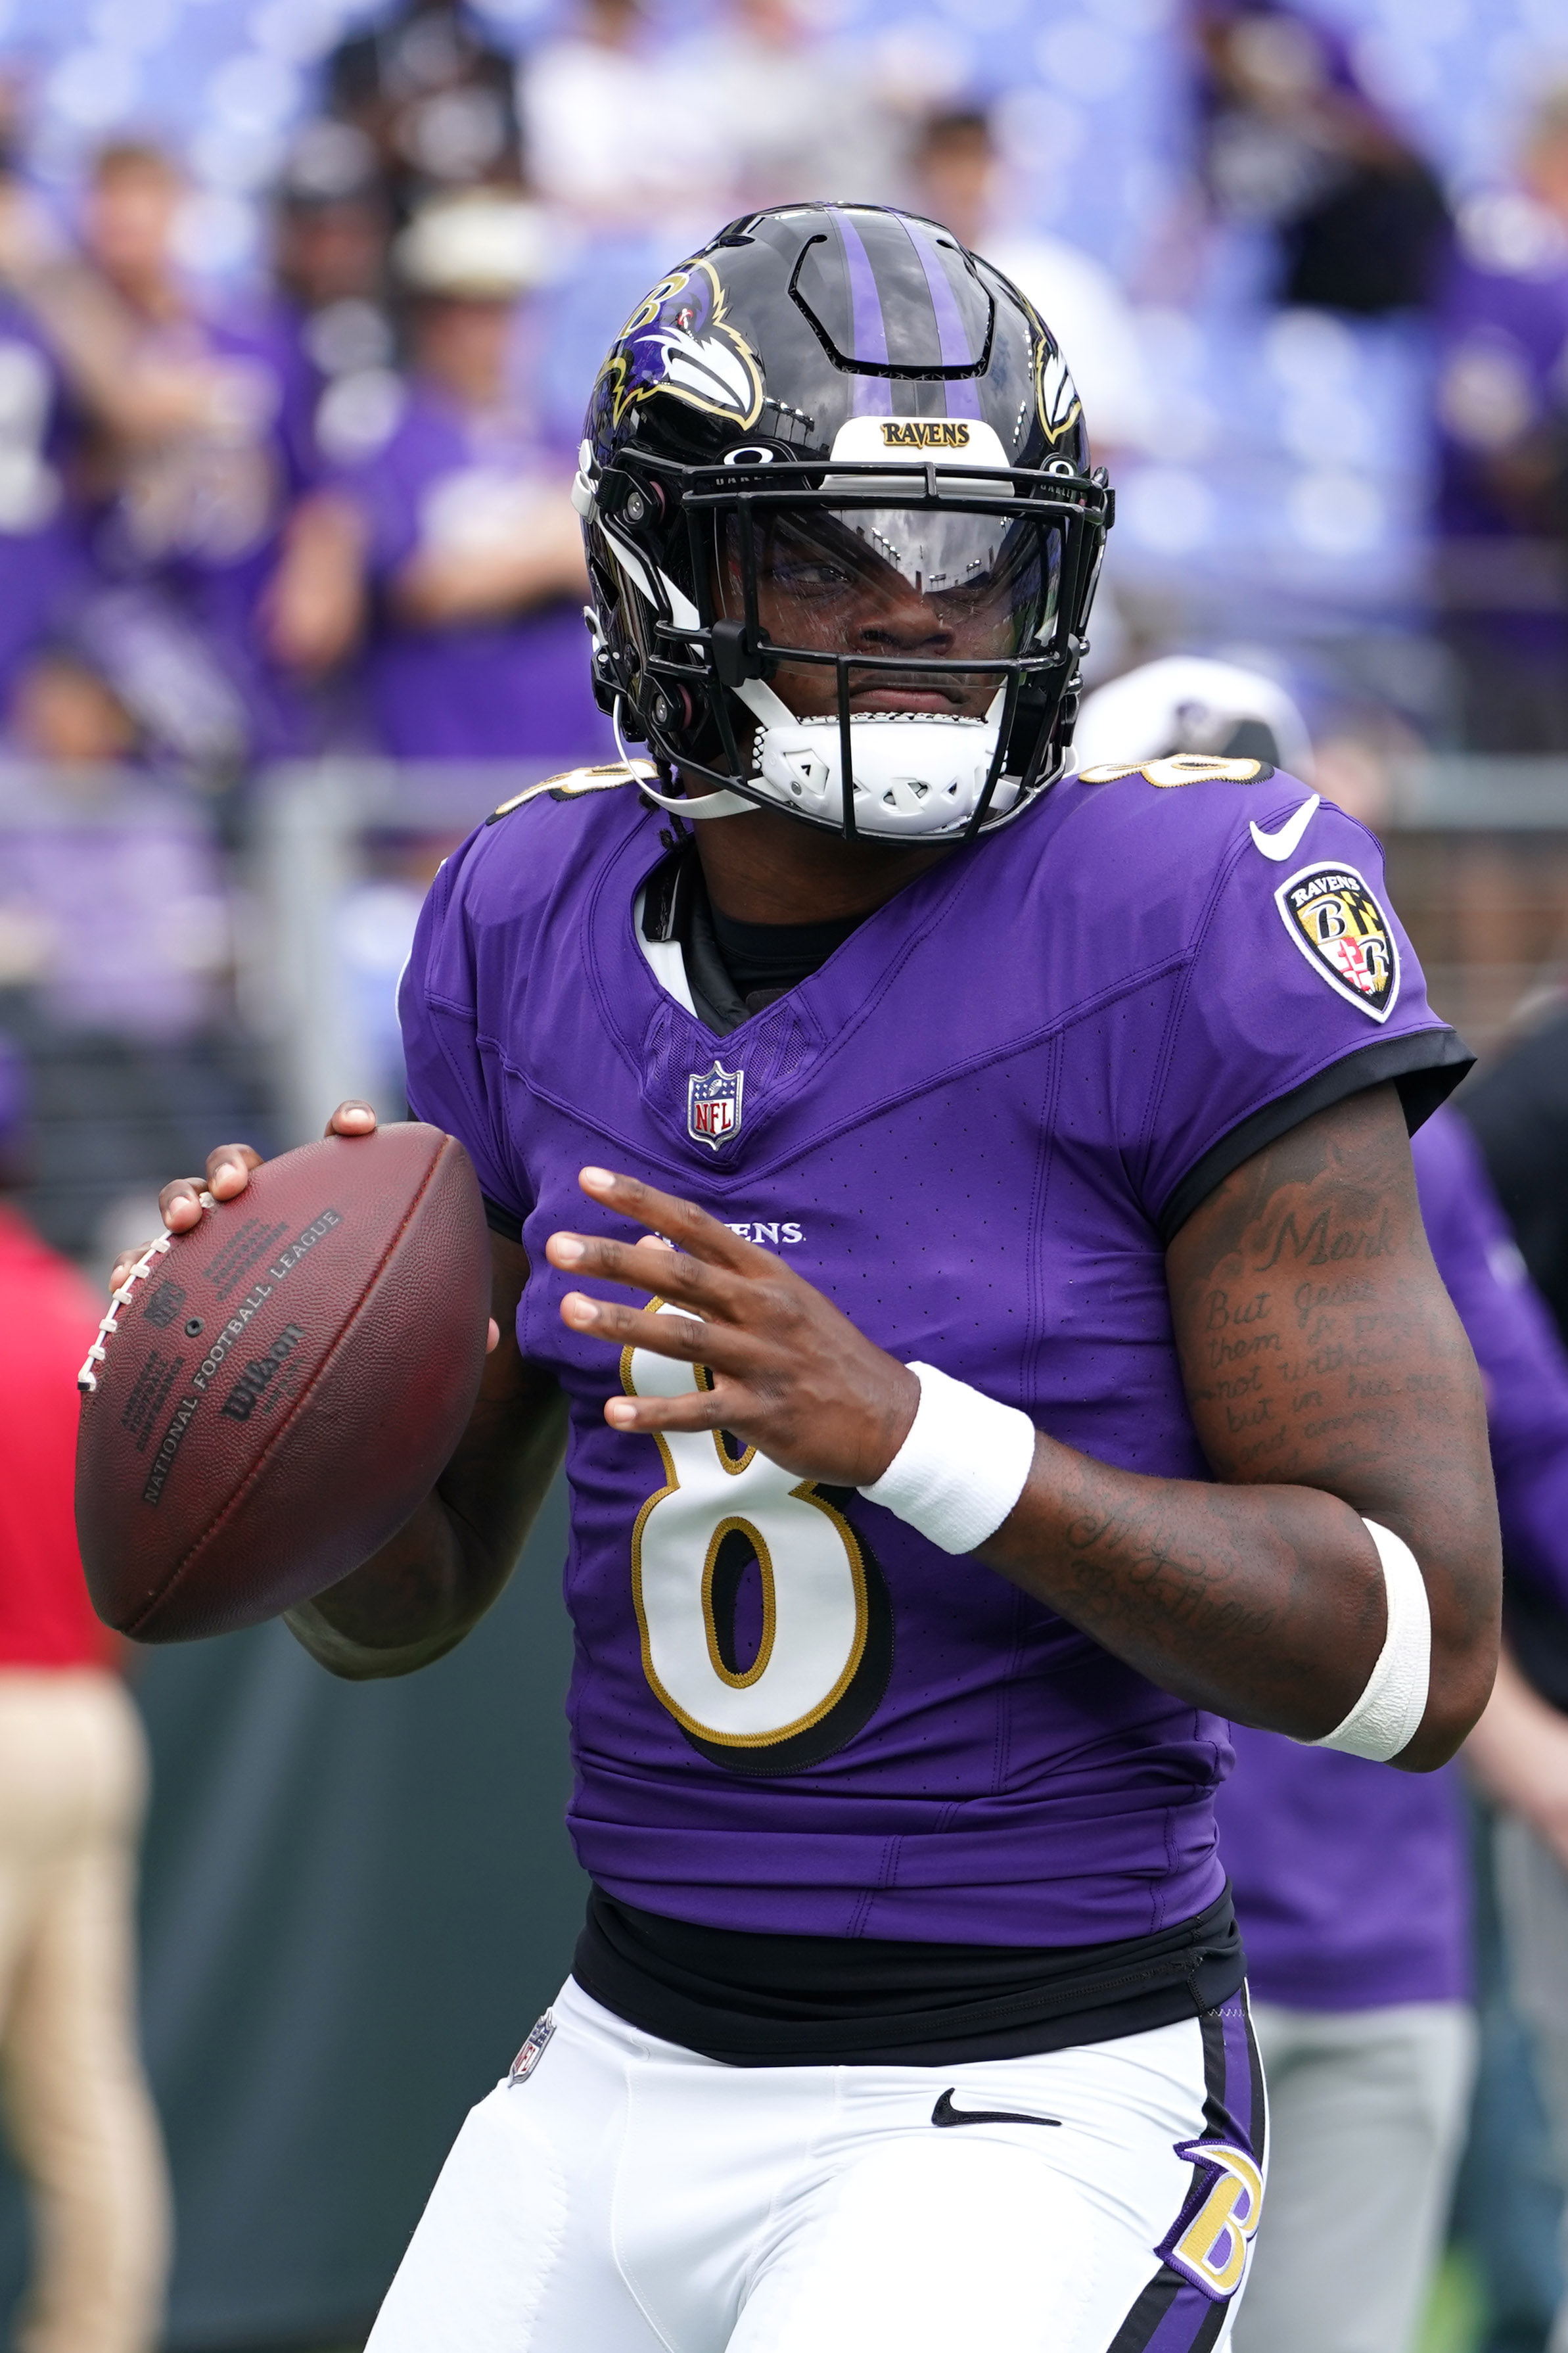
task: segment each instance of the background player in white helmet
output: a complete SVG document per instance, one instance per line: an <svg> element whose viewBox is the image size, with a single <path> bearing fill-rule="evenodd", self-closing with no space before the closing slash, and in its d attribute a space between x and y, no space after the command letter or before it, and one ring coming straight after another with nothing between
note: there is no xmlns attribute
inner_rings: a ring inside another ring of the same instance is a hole
<svg viewBox="0 0 1568 2353"><path fill-rule="evenodd" d="M1155 759L1184 753L1262 759L1311 784L1314 772L1313 746L1304 719L1288 690L1265 674L1232 662L1194 655L1173 655L1155 659L1105 683L1085 698L1075 732L1075 749L1080 771L1111 760Z"/></svg>
<svg viewBox="0 0 1568 2353"><path fill-rule="evenodd" d="M1414 2343L1463 2139L1476 2043L1470 1994L1468 1830L1456 1768L1421 1779L1384 1774L1357 1757L1315 1753L1268 1732L1232 1726L1237 1767L1219 1797L1221 1851L1235 1893L1270 2092L1270 2208L1233 2339L1238 2353L1402 2353ZM1510 1568L1554 1615L1568 1606L1568 1360L1519 1261L1471 1136L1456 1112L1442 1109L1412 1139L1418 1188L1432 1252L1482 1366ZM1289 692L1263 673L1201 657L1172 656L1126 674L1087 699L1077 732L1091 754L1113 741L1153 759L1201 751L1279 758L1310 780L1313 763L1305 723ZM1547 1749L1511 1667L1474 1737L1486 1777L1510 1802L1537 1777L1536 1813L1560 1801L1565 1743Z"/></svg>

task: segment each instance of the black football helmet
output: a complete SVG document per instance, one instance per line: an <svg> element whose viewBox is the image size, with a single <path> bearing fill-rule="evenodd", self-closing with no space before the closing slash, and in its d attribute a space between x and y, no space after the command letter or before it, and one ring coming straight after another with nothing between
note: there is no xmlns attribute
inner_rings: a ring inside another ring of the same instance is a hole
<svg viewBox="0 0 1568 2353"><path fill-rule="evenodd" d="M574 496L587 539L595 690L625 741L647 744L658 779L649 797L691 818L772 806L850 837L966 839L1014 818L1062 772L1070 743L1085 628L1113 507L1103 470L1091 474L1081 406L1059 349L1023 294L936 223L880 206L805 202L743 216L660 280L628 320L595 382Z"/></svg>

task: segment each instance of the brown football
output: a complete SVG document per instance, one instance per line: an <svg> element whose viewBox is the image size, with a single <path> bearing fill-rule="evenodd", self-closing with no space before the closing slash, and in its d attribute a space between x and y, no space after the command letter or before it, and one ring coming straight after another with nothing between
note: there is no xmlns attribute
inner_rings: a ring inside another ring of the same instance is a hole
<svg viewBox="0 0 1568 2353"><path fill-rule="evenodd" d="M469 1159L458 1142L429 1125L403 1123L360 1139L331 1137L263 1164L238 1199L206 1209L197 1229L154 1243L121 1290L83 1372L76 1480L76 1523L93 1604L106 1623L144 1643L195 1639L253 1624L321 1592L369 1557L407 1521L453 1453L476 1400L484 1358L491 1278L484 1208Z"/></svg>

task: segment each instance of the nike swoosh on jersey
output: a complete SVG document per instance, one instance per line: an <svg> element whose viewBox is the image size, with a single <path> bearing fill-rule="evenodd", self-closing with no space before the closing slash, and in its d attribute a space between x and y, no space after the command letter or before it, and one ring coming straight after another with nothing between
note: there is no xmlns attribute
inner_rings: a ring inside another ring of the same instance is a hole
<svg viewBox="0 0 1568 2353"><path fill-rule="evenodd" d="M1265 831L1253 820L1250 826L1251 837L1257 848L1267 859L1282 863L1294 853L1311 818L1321 805L1321 796L1314 792L1283 825L1274 831Z"/></svg>
<svg viewBox="0 0 1568 2353"><path fill-rule="evenodd" d="M941 2094L932 2110L931 2121L936 2126L954 2126L975 2124L1010 2123L1016 2122L1046 2126L1060 2126L1061 2119L1016 2112L955 2109L952 2104L952 2093L950 2087Z"/></svg>

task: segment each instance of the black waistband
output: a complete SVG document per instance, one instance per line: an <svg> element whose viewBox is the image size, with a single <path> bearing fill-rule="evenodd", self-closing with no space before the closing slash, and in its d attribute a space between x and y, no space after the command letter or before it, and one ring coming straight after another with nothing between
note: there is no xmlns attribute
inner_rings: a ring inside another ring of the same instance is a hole
<svg viewBox="0 0 1568 2353"><path fill-rule="evenodd" d="M1126 2036L1194 2017L1226 2000L1244 1980L1245 1958L1228 1888L1206 1911L1165 1931L1118 1942L1066 1947L1015 1947L758 1934L714 1929L644 1912L593 1888L572 1974L586 1993L637 2028L713 2059L740 2066L875 2063L931 2065L1028 2055Z"/></svg>

